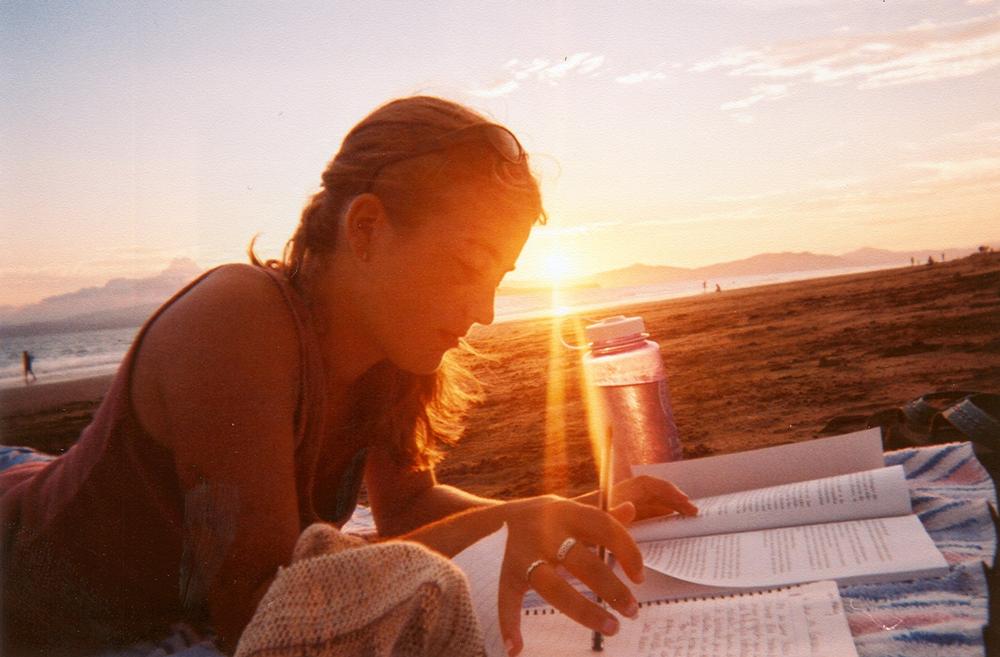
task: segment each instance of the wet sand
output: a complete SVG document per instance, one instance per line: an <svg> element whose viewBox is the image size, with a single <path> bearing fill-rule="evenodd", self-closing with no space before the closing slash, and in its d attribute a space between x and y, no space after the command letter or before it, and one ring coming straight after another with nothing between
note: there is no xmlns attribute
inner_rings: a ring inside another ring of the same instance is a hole
<svg viewBox="0 0 1000 657"><path fill-rule="evenodd" d="M950 262L705 294L697 297L648 303L595 313L599 316L621 313L643 315L652 338L660 343L669 378L674 410L687 459L832 435L857 425L856 419L936 390L974 390L1000 392L1000 254L987 254ZM552 344L553 319L477 327L469 343L493 357L474 364L487 396L470 414L465 438L438 468L438 480L484 495L507 497L553 492L575 494L594 488L596 478L580 385L579 355ZM89 420L108 383L108 377L33 386L0 392L0 439L5 444L26 444L57 453L69 447ZM565 339L576 341L572 316L561 320Z"/></svg>

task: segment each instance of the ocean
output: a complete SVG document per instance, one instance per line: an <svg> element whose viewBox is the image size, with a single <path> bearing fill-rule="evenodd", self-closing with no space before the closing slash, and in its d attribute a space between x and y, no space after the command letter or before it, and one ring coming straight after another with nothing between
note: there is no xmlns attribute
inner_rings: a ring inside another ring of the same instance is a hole
<svg viewBox="0 0 1000 657"><path fill-rule="evenodd" d="M140 327L123 328L57 332L13 336L0 338L0 388L23 385L21 351L28 350L34 358L33 369L39 383L84 378L91 376L114 373Z"/></svg>
<svg viewBox="0 0 1000 657"><path fill-rule="evenodd" d="M129 328L103 329L41 333L0 338L0 388L23 386L21 352L27 349L34 357L33 368L39 383L83 378L111 373L115 371L138 331L137 326ZM548 316L556 312L593 313L622 305L704 294L701 280L621 288L578 288L558 291L555 296L546 293L497 296L495 323ZM708 284L708 293L713 293L716 282L723 290L885 269L885 265L824 270L817 270L712 279Z"/></svg>

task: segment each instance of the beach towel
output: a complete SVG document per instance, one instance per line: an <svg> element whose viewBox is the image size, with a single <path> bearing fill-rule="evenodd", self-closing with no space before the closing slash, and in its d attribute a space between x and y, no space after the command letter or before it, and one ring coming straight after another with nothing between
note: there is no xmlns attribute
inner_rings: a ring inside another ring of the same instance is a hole
<svg viewBox="0 0 1000 657"><path fill-rule="evenodd" d="M891 583L842 586L840 592L860 657L983 657L986 653L982 631L989 621L989 591L983 565L993 565L997 548L996 532L989 508L998 502L992 479L976 458L970 442L900 450L885 454L886 465L902 464L906 473L914 509L950 566L949 573L943 577ZM101 657L221 657L210 636L178 624L170 635L158 642L144 642L124 651L106 652ZM373 534L374 524L369 508L359 506L351 520L343 527L345 533ZM0 448L0 464L6 448Z"/></svg>
<svg viewBox="0 0 1000 657"><path fill-rule="evenodd" d="M984 566L993 566L997 547L996 531L990 510L997 502L993 481L975 456L972 443L964 442L931 447L906 449L885 453L886 466L902 464L908 481L913 508L950 566L947 576L891 583L842 586L841 593L850 626L860 657L984 657L985 653L983 630L989 622L989 592Z"/></svg>

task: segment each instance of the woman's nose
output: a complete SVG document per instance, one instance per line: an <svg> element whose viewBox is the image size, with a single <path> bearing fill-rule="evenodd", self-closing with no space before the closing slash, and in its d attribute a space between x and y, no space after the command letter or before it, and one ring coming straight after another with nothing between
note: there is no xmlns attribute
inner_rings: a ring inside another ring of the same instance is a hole
<svg viewBox="0 0 1000 657"><path fill-rule="evenodd" d="M495 288L488 288L484 287L476 292L469 301L469 311L468 315L473 322L484 325L488 325L492 323L494 318Z"/></svg>

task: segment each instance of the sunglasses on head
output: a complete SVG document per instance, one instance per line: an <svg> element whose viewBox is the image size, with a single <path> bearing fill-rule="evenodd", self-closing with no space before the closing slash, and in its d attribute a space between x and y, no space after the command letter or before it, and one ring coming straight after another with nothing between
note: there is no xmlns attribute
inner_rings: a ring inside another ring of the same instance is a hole
<svg viewBox="0 0 1000 657"><path fill-rule="evenodd" d="M445 151L454 146L467 143L486 142L505 161L512 164L522 164L527 156L518 140L508 129L496 124L482 123L455 130L425 143L406 153L386 159L373 170L366 191L370 191L380 173L386 167L407 160L433 153Z"/></svg>

